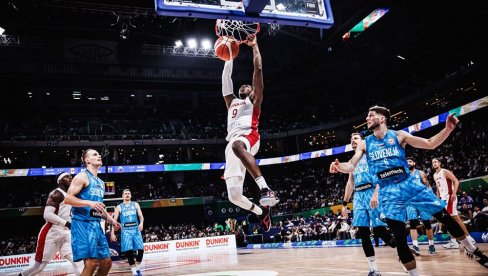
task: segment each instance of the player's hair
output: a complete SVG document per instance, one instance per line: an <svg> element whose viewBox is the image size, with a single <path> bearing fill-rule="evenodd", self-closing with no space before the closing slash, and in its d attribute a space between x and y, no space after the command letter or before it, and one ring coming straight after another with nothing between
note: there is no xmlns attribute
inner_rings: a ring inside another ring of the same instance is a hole
<svg viewBox="0 0 488 276"><path fill-rule="evenodd" d="M363 139L364 141L364 137L361 133L355 132L356 133L352 133L351 136L352 137L356 135L359 135L362 141Z"/></svg>
<svg viewBox="0 0 488 276"><path fill-rule="evenodd" d="M412 157L410 156L405 159L407 160L411 160L415 163L416 163L415 159Z"/></svg>
<svg viewBox="0 0 488 276"><path fill-rule="evenodd" d="M128 189L124 189L122 192L122 195L127 191L131 192L130 191L130 189L126 188Z"/></svg>
<svg viewBox="0 0 488 276"><path fill-rule="evenodd" d="M87 149L82 151L82 155L81 158L82 164L86 166L85 160L87 153L91 150L97 151L95 149L89 148Z"/></svg>
<svg viewBox="0 0 488 276"><path fill-rule="evenodd" d="M388 124L390 120L391 116L390 110L385 107L378 106L374 106L370 108L369 111L373 111L380 114L384 116L386 120L386 124Z"/></svg>
<svg viewBox="0 0 488 276"><path fill-rule="evenodd" d="M436 160L441 164L442 164L442 160L440 158L434 157L433 156L432 160Z"/></svg>

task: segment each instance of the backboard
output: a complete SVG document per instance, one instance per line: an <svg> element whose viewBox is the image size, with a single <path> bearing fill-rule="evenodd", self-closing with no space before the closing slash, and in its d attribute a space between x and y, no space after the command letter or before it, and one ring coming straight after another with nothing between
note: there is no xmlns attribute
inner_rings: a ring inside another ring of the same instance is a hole
<svg viewBox="0 0 488 276"><path fill-rule="evenodd" d="M245 6L248 7L250 1L264 1L262 0L246 0L242 1L234 0L155 0L157 14L164 16L185 17L215 19L228 19L249 22L272 23L277 24L299 26L320 28L327 29L331 27L334 22L330 5L330 0L268 0L268 3L260 13L254 13L246 12Z"/></svg>

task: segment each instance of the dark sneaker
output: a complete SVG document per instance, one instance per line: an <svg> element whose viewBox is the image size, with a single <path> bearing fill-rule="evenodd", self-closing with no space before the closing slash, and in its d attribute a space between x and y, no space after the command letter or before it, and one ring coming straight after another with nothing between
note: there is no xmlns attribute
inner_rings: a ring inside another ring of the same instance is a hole
<svg viewBox="0 0 488 276"><path fill-rule="evenodd" d="M263 231L267 232L270 230L271 226L271 207L267 206L261 206L261 208L263 212L262 214L258 216L261 222L262 227Z"/></svg>
<svg viewBox="0 0 488 276"><path fill-rule="evenodd" d="M436 254L436 250L434 245L429 245L429 249L428 253L431 255Z"/></svg>
<svg viewBox="0 0 488 276"><path fill-rule="evenodd" d="M138 276L142 276L142 274L140 270L138 270L136 271Z"/></svg>
<svg viewBox="0 0 488 276"><path fill-rule="evenodd" d="M481 265L486 268L488 268L488 257L479 250L479 248L478 248L473 252L468 251L465 247L464 251L465 255L470 258L476 261Z"/></svg>
<svg viewBox="0 0 488 276"><path fill-rule="evenodd" d="M264 188L260 190L260 193L261 197L259 201L261 206L272 206L276 205L279 201L279 199L276 195L274 191L273 191L268 188Z"/></svg>
<svg viewBox="0 0 488 276"><path fill-rule="evenodd" d="M369 276L381 276L380 272L378 271L370 271L368 275Z"/></svg>
<svg viewBox="0 0 488 276"><path fill-rule="evenodd" d="M421 254L419 248L419 247L414 245L411 249L412 253L418 256L422 255Z"/></svg>

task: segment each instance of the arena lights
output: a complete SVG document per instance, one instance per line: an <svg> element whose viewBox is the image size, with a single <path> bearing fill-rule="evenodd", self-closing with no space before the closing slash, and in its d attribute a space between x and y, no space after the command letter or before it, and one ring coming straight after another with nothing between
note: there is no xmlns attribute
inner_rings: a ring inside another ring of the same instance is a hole
<svg viewBox="0 0 488 276"><path fill-rule="evenodd" d="M212 45L210 41L211 40L205 39L203 40L202 40L201 44L203 49L211 49Z"/></svg>
<svg viewBox="0 0 488 276"><path fill-rule="evenodd" d="M180 40L176 40L175 43L175 47L182 47L183 46L183 42Z"/></svg>
<svg viewBox="0 0 488 276"><path fill-rule="evenodd" d="M5 29L1 27L0 28L0 36L4 34L3 33L5 32Z"/></svg>
<svg viewBox="0 0 488 276"><path fill-rule="evenodd" d="M190 48L197 48L197 43L196 39L192 38L191 38L187 40L187 46Z"/></svg>

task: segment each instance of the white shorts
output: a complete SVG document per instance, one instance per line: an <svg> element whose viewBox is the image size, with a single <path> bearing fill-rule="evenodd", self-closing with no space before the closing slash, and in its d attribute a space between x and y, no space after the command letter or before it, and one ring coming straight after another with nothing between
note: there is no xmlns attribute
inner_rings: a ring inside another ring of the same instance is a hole
<svg viewBox="0 0 488 276"><path fill-rule="evenodd" d="M458 216L457 203L458 202L457 195L453 195L455 196L455 198L452 202L452 204L450 204L448 198L449 200L449 196L448 194L447 198L443 199L447 204L445 208L446 208L447 212L452 216Z"/></svg>
<svg viewBox="0 0 488 276"><path fill-rule="evenodd" d="M49 222L42 227L38 237L38 242L36 250L35 260L38 262L47 262L51 261L58 251L62 257L72 253L71 242L71 232L68 228L50 224Z"/></svg>
<svg viewBox="0 0 488 276"><path fill-rule="evenodd" d="M256 139L256 134L252 133L248 135L236 135L232 137L227 145L225 150L225 154L226 164L224 174L224 179L227 179L231 177L240 177L244 178L246 173L246 169L241 160L237 157L232 149L232 144L236 141L243 141L246 146L246 150L254 156L258 152L260 145L259 134Z"/></svg>

